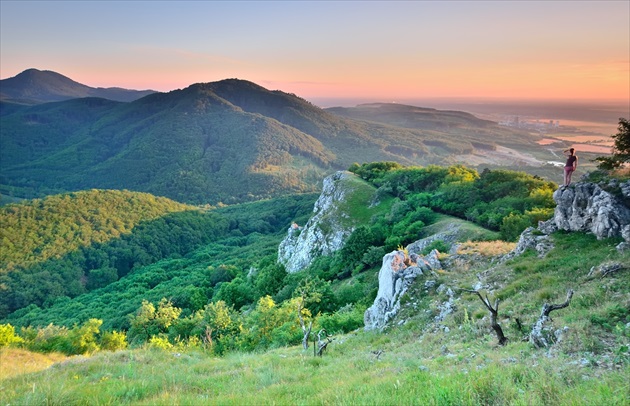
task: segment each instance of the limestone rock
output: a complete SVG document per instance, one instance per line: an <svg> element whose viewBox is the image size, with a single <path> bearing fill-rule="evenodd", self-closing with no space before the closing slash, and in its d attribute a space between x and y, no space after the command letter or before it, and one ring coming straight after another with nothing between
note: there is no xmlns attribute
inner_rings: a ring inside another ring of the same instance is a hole
<svg viewBox="0 0 630 406"><path fill-rule="evenodd" d="M630 208L623 203L621 199L606 191L596 184L592 183L578 183L571 187L558 189L553 196L557 206L554 213L554 222L560 230L592 232L598 239L623 236L628 242L628 232L624 232L625 227L630 225ZM629 192L630 181L617 185L624 197Z"/></svg>
<svg viewBox="0 0 630 406"><path fill-rule="evenodd" d="M381 329L396 315L400 308L400 298L407 290L417 276L422 275L427 271L442 268L437 257L438 253L435 250L426 257L413 253L407 257L403 251L394 251L386 255L383 259L383 263L378 275L379 285L378 293L373 305L367 309L364 315L365 330Z"/></svg>
<svg viewBox="0 0 630 406"><path fill-rule="evenodd" d="M607 184L599 185L592 183L578 183L566 188L562 187L554 192L553 197L557 205L552 219L544 222L540 222L537 229L530 227L523 232L515 249L501 259L506 260L522 254L527 249L535 249L540 257L544 256L553 246L548 235L559 230L592 232L598 239L621 236L626 241L616 246L619 251L627 250L630 245L630 208L624 203L623 199L630 199L630 180L623 183L613 179ZM607 190L618 190L621 197L616 196Z"/></svg>
<svg viewBox="0 0 630 406"><path fill-rule="evenodd" d="M545 234L549 235L558 230L558 228L553 218L543 222L539 222L538 226L538 230L539 230L544 234Z"/></svg>
<svg viewBox="0 0 630 406"><path fill-rule="evenodd" d="M520 236L516 247L502 258L503 261L510 259L523 254L528 249L533 249L537 252L539 257L543 257L553 248L553 244L550 239L549 235L541 233L541 232L533 227L528 227Z"/></svg>
<svg viewBox="0 0 630 406"><path fill-rule="evenodd" d="M355 227L349 227L340 221L344 216L339 207L349 191L344 181L354 174L340 171L325 178L323 182L323 188L320 196L314 205L312 216L303 228L293 226L289 228L287 235L280 245L278 252L278 262L285 265L287 272L292 273L297 272L309 266L317 257L328 255L342 248L344 243L353 231Z"/></svg>

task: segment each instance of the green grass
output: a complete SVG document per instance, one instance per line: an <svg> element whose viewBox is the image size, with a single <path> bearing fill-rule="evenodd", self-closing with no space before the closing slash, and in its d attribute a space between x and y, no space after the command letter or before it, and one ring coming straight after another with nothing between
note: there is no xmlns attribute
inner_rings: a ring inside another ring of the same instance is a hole
<svg viewBox="0 0 630 406"><path fill-rule="evenodd" d="M529 253L504 263L477 255L473 263L419 279L406 294L401 311L391 326L382 332L356 332L337 336L323 357L317 358L300 347L281 348L262 353L231 353L222 358L216 358L198 348L186 348L169 351L148 348L99 353L91 357L73 357L38 372L27 370L0 378L0 404L37 405L41 404L140 405L273 405L349 404L354 405L627 405L630 397L629 317L630 291L630 271L620 271L605 278L587 278L590 267L612 260L630 264L630 253L618 253L612 240L598 241L589 234L554 234L555 248L542 260ZM490 298L502 297L498 319L510 341L501 347L489 325L487 311L475 295L457 293L454 312L438 325L433 321L438 305L447 299L446 294L424 288L424 280L432 279L451 287L469 288L485 270L482 277ZM562 303L568 287L576 291L570 306L552 313L552 329L567 329L562 340L550 349L538 349L521 340L538 317L543 303ZM523 332L517 328L516 318L523 324Z"/></svg>
<svg viewBox="0 0 630 406"><path fill-rule="evenodd" d="M368 224L373 216L382 214L388 212L391 207L392 200L391 196L380 200L377 205L374 204L376 196L376 188L357 176L350 176L344 180L345 187L353 192L347 194L347 198L340 203L339 210L345 215L340 217L341 224L352 223L349 225L364 224Z"/></svg>
<svg viewBox="0 0 630 406"><path fill-rule="evenodd" d="M447 215L441 214L437 214L437 220L432 224L426 227L422 231L422 236L424 237L432 235L450 227L458 227L457 234L457 241L465 241L469 240L474 241L489 241L498 240L500 235L498 232L492 231L477 225L471 222Z"/></svg>
<svg viewBox="0 0 630 406"><path fill-rule="evenodd" d="M317 358L297 347L279 349L263 354L231 354L223 358L213 358L199 351L173 352L146 349L99 354L90 358L78 357L37 373L26 374L3 380L2 404L92 404L96 405L123 404L145 405L200 404L243 405L258 404L371 404L375 405L404 404L466 405L511 404L597 404L620 405L626 404L628 392L628 367L601 375L599 369L589 366L580 368L579 374L573 373L575 368L568 363L561 367L556 364L569 360L540 358L523 344L517 343L498 349L486 348L482 345L452 349L456 356L422 356L427 353L421 342L384 342L378 333L340 336L323 358ZM383 353L378 359L371 351L383 348Z"/></svg>

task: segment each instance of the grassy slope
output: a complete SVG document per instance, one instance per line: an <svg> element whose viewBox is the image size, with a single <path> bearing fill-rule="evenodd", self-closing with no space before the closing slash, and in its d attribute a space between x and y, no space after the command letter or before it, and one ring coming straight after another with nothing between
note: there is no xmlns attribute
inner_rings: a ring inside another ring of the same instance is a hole
<svg viewBox="0 0 630 406"><path fill-rule="evenodd" d="M543 260L530 253L501 264L483 256L461 257L443 271L418 279L403 300L403 309L391 327L382 332L358 332L336 337L323 358L313 358L311 350L304 353L300 347L281 348L260 354L231 354L223 358L214 358L196 349L181 348L171 352L152 349L130 350L75 358L38 373L26 373L1 380L0 404L31 404L276 404L578 404L625 405L630 395L629 321L630 271L620 271L605 278L587 276L591 268L607 261L630 263L630 253L620 254L613 248L618 241L608 240L598 241L590 235L557 233L554 237L556 247ZM456 293L455 311L439 324L433 320L447 296L436 289L441 283L453 288L468 288L479 279L491 289L490 298L502 298L499 321L510 340L506 346L500 348L489 325L488 314L476 296ZM554 330L568 327L563 339L549 350L536 349L521 340L538 317L542 304L563 302L568 287L576 292L569 307L552 313ZM436 280L435 288L425 288L425 280ZM516 317L521 321L524 330L517 329Z"/></svg>

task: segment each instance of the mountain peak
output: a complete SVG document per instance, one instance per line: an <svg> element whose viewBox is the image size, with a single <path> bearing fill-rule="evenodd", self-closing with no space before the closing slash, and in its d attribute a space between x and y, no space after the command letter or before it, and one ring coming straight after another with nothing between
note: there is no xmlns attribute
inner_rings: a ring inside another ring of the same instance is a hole
<svg viewBox="0 0 630 406"><path fill-rule="evenodd" d="M151 90L140 91L117 88L95 88L82 84L54 71L29 68L13 77L0 80L0 100L15 103L32 105L37 104L67 100L75 98L98 97L116 101L129 102L155 92Z"/></svg>

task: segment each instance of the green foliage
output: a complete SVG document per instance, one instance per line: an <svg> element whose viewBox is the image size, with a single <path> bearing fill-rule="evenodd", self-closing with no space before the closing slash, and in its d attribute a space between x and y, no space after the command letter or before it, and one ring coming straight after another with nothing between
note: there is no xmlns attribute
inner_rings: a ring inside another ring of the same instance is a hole
<svg viewBox="0 0 630 406"><path fill-rule="evenodd" d="M500 226L502 240L503 239L507 241L512 241L516 240L524 229L531 225L531 221L529 217L525 215L520 214L510 213L508 216L503 218L501 228Z"/></svg>
<svg viewBox="0 0 630 406"><path fill-rule="evenodd" d="M0 249L0 269L2 273L12 270L18 266L22 267L41 262L51 258L63 256L79 248L108 241L114 238L130 233L140 222L153 220L170 213L196 209L191 206L181 204L168 199L157 197L144 193L109 190L92 190L48 197L11 205L0 208L0 237L4 242Z"/></svg>
<svg viewBox="0 0 630 406"><path fill-rule="evenodd" d="M10 324L0 324L0 348L3 347L21 343L24 340L15 333L15 328Z"/></svg>
<svg viewBox="0 0 630 406"><path fill-rule="evenodd" d="M331 287L331 282L323 280L318 277L312 277L306 276L298 285L294 292L294 297L300 298L303 307L309 310L312 315L317 315L321 313L327 313L332 312L337 309L335 297Z"/></svg>
<svg viewBox="0 0 630 406"><path fill-rule="evenodd" d="M607 157L599 157L595 159L599 163L597 168L605 170L611 170L619 168L624 165L624 163L630 162L630 123L629 119L619 118L618 131L615 135L612 135L614 142L612 155Z"/></svg>
<svg viewBox="0 0 630 406"><path fill-rule="evenodd" d="M321 316L318 320L319 325L323 328L330 334L344 334L356 330L364 325L364 315L366 308L362 306L355 306L351 304L348 304L334 313Z"/></svg>
<svg viewBox="0 0 630 406"><path fill-rule="evenodd" d="M32 351L43 352L59 352L67 355L90 354L100 350L99 340L100 328L103 322L98 319L90 319L80 325L75 325L71 328L50 324L43 328L23 327L20 334L24 340L24 346Z"/></svg>
<svg viewBox="0 0 630 406"><path fill-rule="evenodd" d="M224 354L228 350L236 348L236 340L241 331L241 327L240 316L230 307L223 301L217 301L206 306L201 314L202 319L200 325L202 331L202 335L206 345L214 353L218 355Z"/></svg>
<svg viewBox="0 0 630 406"><path fill-rule="evenodd" d="M346 241L339 255L341 259L340 263L337 265L342 273L346 269L354 267L356 263L361 263L364 255L370 246L379 245L380 239L368 226L363 225L356 228Z"/></svg>
<svg viewBox="0 0 630 406"><path fill-rule="evenodd" d="M0 320L9 313L33 305L44 308L63 305L63 297L73 298L90 290L107 288L110 284L120 282L107 293L112 294L131 288L146 291L158 288L161 284L184 285L169 292L151 294L151 300L157 301L162 297L173 297L178 306L193 311L201 309L212 295L212 288L219 283L232 281L243 268L220 261L207 262L209 258L224 258L228 251L238 251L239 245L246 244L253 248L257 239L268 245L265 249L270 250L270 245L277 244L280 238L274 234L285 230L292 220L302 221L312 210L315 195L303 195L216 209L207 212L196 210L170 214L135 226L130 232L104 243L87 246L64 256L29 266L22 265L13 271L0 274L0 283L4 289L0 299ZM66 325L87 320L91 315L80 316L81 310L76 308L66 311L57 311L56 323L62 322L61 314L66 313L74 319L62 321ZM108 315L100 314L108 328L129 328L123 323L111 324ZM123 306L128 314L140 305L138 298L134 303ZM190 254L203 246L207 247L207 254ZM236 239L231 237L234 230L240 231L244 238ZM244 258L239 262L249 270L252 263ZM94 310L104 305L98 302L89 306ZM140 204L131 211L141 211L144 206ZM123 281L127 275L133 275L131 280ZM87 207L88 212L99 207ZM147 265L151 268L138 271ZM159 260L167 261L157 266ZM196 282L198 287L190 286ZM180 258L189 255L187 259Z"/></svg>
<svg viewBox="0 0 630 406"><path fill-rule="evenodd" d="M114 331L107 331L102 333L100 341L100 349L108 351L116 351L125 349L128 345L125 332L113 330Z"/></svg>
<svg viewBox="0 0 630 406"><path fill-rule="evenodd" d="M448 243L442 240L435 240L424 248L421 253L422 255L426 255L428 254L435 249L436 250L442 253L447 253L450 251L451 247Z"/></svg>
<svg viewBox="0 0 630 406"><path fill-rule="evenodd" d="M375 162L371 163L365 163L360 166L356 163L351 165L348 170L354 173L359 176L363 179L376 185L380 185L378 184L381 183L382 179L386 173L393 170L398 169L402 167L402 165L396 162Z"/></svg>
<svg viewBox="0 0 630 406"><path fill-rule="evenodd" d="M275 346L295 345L301 341L302 337L301 330L297 318L297 304L300 299L298 298L286 301L278 306L269 295L260 298L255 308L248 317L244 320L243 333L241 339L241 348L248 350L263 349Z"/></svg>
<svg viewBox="0 0 630 406"><path fill-rule="evenodd" d="M155 348L159 349L166 350L173 348L173 344L170 343L167 337L161 336L153 336L149 339L148 344L150 348Z"/></svg>
<svg viewBox="0 0 630 406"><path fill-rule="evenodd" d="M87 354L92 353L100 349L100 348L97 342L97 336L100 332L100 328L103 322L102 320L96 319L91 319L79 326L76 326L68 332L68 340L71 346L65 350L67 351L61 351L70 354Z"/></svg>
<svg viewBox="0 0 630 406"><path fill-rule="evenodd" d="M255 281L255 285L258 295L262 297L268 295L272 296L282 289L286 276L288 275L283 265L277 263L272 261L267 261L266 263L262 262L263 267L257 273Z"/></svg>
<svg viewBox="0 0 630 406"><path fill-rule="evenodd" d="M251 303L255 295L255 293L250 283L245 279L241 277L238 277L230 282L220 284L217 291L213 297L217 300L221 300L238 309Z"/></svg>
<svg viewBox="0 0 630 406"><path fill-rule="evenodd" d="M399 198L392 206L391 210L379 227L379 235L385 235L385 248L389 250L417 239L423 228L434 221L436 211L471 220L482 226L495 230L500 230L504 238L512 241L528 226L549 218L555 205L552 195L556 185L525 173L505 170L485 170L480 174L473 170L462 166L441 167L437 166L419 167L390 167L386 162L382 165L372 164L354 165L354 172L380 187L378 195L382 196L390 193ZM416 209L416 213L409 212Z"/></svg>
<svg viewBox="0 0 630 406"><path fill-rule="evenodd" d="M174 306L169 300L162 298L158 304L157 308L150 302L143 300L141 306L134 316L130 317L130 323L131 327L128 333L129 341L135 344L145 342L155 335L167 333L169 328L180 315L182 310Z"/></svg>

